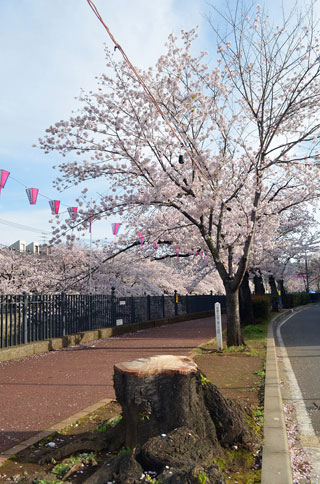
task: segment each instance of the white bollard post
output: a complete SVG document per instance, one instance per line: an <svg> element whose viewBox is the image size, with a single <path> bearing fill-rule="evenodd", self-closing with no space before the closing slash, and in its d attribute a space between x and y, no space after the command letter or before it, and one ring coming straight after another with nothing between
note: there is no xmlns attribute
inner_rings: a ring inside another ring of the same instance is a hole
<svg viewBox="0 0 320 484"><path fill-rule="evenodd" d="M221 315L221 306L219 302L215 303L215 319L216 333L216 337L218 351L223 349L222 334Z"/></svg>

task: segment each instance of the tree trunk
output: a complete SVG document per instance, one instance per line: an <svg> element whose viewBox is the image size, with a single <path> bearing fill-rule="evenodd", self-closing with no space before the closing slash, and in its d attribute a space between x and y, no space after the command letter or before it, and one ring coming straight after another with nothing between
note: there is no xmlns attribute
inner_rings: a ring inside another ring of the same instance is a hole
<svg viewBox="0 0 320 484"><path fill-rule="evenodd" d="M277 280L278 287L281 293L281 295L285 295L286 293L286 291L284 285L284 280L282 279L278 279L280 280Z"/></svg>
<svg viewBox="0 0 320 484"><path fill-rule="evenodd" d="M247 270L243 279L239 289L239 298L240 320L241 326L246 326L254 323L254 317L252 301L251 297L251 293L249 285L249 274Z"/></svg>
<svg viewBox="0 0 320 484"><path fill-rule="evenodd" d="M278 281L277 279L277 284L280 291L279 301L280 305L280 309L284 309L282 308L285 307L286 299L286 295L287 297L286 291L284 285L284 281L283 279L279 279Z"/></svg>
<svg viewBox="0 0 320 484"><path fill-rule="evenodd" d="M256 295L263 295L265 294L265 290L261 273L259 270L255 273L253 281L254 282L255 292Z"/></svg>
<svg viewBox="0 0 320 484"><path fill-rule="evenodd" d="M244 344L244 341L241 332L240 322L239 301L239 290L233 291L227 286L226 289L226 303L227 325L227 346L238 346Z"/></svg>
<svg viewBox="0 0 320 484"><path fill-rule="evenodd" d="M272 311L275 312L279 312L281 308L281 305L279 299L278 291L274 277L271 273L269 276L269 283L271 291L272 299Z"/></svg>

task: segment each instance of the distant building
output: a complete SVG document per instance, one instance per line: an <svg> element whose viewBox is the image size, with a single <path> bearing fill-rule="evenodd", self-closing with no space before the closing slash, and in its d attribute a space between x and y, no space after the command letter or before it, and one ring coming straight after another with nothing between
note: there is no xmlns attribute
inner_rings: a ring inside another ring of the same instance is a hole
<svg viewBox="0 0 320 484"><path fill-rule="evenodd" d="M26 242L22 240L19 240L9 246L9 250L10 249L17 251L21 253L27 253L31 254L49 256L51 253L51 248L52 247L47 244L40 244L37 242L32 242L27 245L26 246Z"/></svg>
<svg viewBox="0 0 320 484"><path fill-rule="evenodd" d="M8 247L11 248L20 252L26 252L26 242L22 240L19 240L17 241Z"/></svg>
<svg viewBox="0 0 320 484"><path fill-rule="evenodd" d="M32 242L26 246L26 248L27 252L35 254L39 254L40 252L40 248L39 244L35 242Z"/></svg>

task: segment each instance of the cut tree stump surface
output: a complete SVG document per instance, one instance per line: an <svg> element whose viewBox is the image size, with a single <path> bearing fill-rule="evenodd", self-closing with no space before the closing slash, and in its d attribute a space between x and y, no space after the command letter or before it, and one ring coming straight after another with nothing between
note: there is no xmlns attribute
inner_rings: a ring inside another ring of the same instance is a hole
<svg viewBox="0 0 320 484"><path fill-rule="evenodd" d="M210 317L149 329L112 338L91 342L87 344L13 361L0 363L0 452L11 447L56 423L61 421L104 398L114 398L113 377L113 368L116 363L160 354L189 355L194 348L215 337L214 317Z"/></svg>
<svg viewBox="0 0 320 484"><path fill-rule="evenodd" d="M183 356L165 355L158 355L153 357L143 358L132 361L118 363L115 365L115 369L121 372L131 374L140 377L144 377L154 375L159 373L168 375L173 374L179 374L186 375L192 372L197 372L198 368L194 361L189 358Z"/></svg>

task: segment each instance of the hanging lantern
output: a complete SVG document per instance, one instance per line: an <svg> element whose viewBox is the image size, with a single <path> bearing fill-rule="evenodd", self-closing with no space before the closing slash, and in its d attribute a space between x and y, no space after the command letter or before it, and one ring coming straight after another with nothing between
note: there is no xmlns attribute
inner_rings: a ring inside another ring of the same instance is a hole
<svg viewBox="0 0 320 484"><path fill-rule="evenodd" d="M158 244L155 240L154 245L154 249L157 250L158 248Z"/></svg>
<svg viewBox="0 0 320 484"><path fill-rule="evenodd" d="M49 204L51 209L52 214L58 214L59 210L60 202L59 200L51 200L50 202L49 200Z"/></svg>
<svg viewBox="0 0 320 484"><path fill-rule="evenodd" d="M32 205L36 204L38 194L39 190L40 189L34 188L27 188L26 191L29 201L30 205Z"/></svg>
<svg viewBox="0 0 320 484"><path fill-rule="evenodd" d="M143 246L144 239L142 233L140 232L137 234L139 235L141 247Z"/></svg>
<svg viewBox="0 0 320 484"><path fill-rule="evenodd" d="M69 207L67 208L69 215L69 217L74 220L77 216L77 207Z"/></svg>
<svg viewBox="0 0 320 484"><path fill-rule="evenodd" d="M112 232L115 237L118 234L121 224L119 223L112 223Z"/></svg>
<svg viewBox="0 0 320 484"><path fill-rule="evenodd" d="M4 188L5 185L8 177L10 173L10 172L1 169L0 172L0 192L1 194L1 189Z"/></svg>
<svg viewBox="0 0 320 484"><path fill-rule="evenodd" d="M179 247L176 247L176 252L177 262L179 262Z"/></svg>

